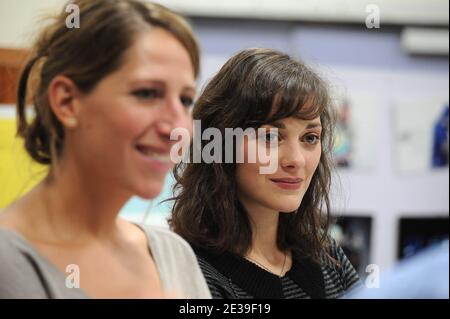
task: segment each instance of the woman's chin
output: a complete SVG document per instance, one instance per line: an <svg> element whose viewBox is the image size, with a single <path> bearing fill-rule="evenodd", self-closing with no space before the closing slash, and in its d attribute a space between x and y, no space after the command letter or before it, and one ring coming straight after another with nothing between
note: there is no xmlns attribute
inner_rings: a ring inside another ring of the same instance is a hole
<svg viewBox="0 0 450 319"><path fill-rule="evenodd" d="M279 205L277 205L276 210L283 213L291 213L296 212L300 205L300 202L296 202L298 201L291 203L283 203Z"/></svg>
<svg viewBox="0 0 450 319"><path fill-rule="evenodd" d="M279 209L279 212L284 213L295 213L297 211L298 207L294 208L287 208Z"/></svg>
<svg viewBox="0 0 450 319"><path fill-rule="evenodd" d="M161 194L163 187L163 185L152 185L147 187L146 187L137 191L135 195L138 196L143 199L149 200L155 198Z"/></svg>

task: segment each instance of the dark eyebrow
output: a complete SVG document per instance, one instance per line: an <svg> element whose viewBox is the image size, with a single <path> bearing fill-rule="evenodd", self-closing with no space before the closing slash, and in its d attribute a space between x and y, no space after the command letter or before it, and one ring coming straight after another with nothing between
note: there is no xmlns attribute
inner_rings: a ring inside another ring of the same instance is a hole
<svg viewBox="0 0 450 319"><path fill-rule="evenodd" d="M134 85L138 83L151 83L154 85L160 86L162 87L166 87L166 83L163 81L153 79L149 78L144 78L142 79L138 79L132 82L131 84ZM195 86L187 85L188 86L184 86L183 89L184 92L188 92L190 94L194 94L195 96L196 90Z"/></svg>
<svg viewBox="0 0 450 319"><path fill-rule="evenodd" d="M311 123L307 125L306 129L312 129L318 127L318 128L322 128L321 123Z"/></svg>
<svg viewBox="0 0 450 319"><path fill-rule="evenodd" d="M272 122L267 124L281 129L286 129L286 127L283 123L279 122ZM321 123L309 123L306 128L307 129L322 128Z"/></svg>
<svg viewBox="0 0 450 319"><path fill-rule="evenodd" d="M187 93L195 95L196 94L196 90L195 87L189 86L187 86L183 88L183 91L187 92Z"/></svg>

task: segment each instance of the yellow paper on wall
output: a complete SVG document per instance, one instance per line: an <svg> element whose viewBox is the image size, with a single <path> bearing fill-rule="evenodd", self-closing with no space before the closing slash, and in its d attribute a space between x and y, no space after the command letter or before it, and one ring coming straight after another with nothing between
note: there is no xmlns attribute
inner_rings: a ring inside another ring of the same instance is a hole
<svg viewBox="0 0 450 319"><path fill-rule="evenodd" d="M0 118L0 209L5 207L27 192L35 185L44 178L47 172L47 167L36 163L31 158L25 151L23 139L16 137L16 122L15 118Z"/></svg>

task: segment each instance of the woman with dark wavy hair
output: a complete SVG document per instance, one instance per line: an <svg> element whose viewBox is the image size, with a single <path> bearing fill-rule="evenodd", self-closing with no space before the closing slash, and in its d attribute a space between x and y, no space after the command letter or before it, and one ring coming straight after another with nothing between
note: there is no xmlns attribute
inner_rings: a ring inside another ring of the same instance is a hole
<svg viewBox="0 0 450 319"><path fill-rule="evenodd" d="M358 275L341 249L328 235L330 202L329 195L332 164L330 160L332 142L333 114L327 87L323 80L308 67L285 54L272 50L259 48L243 50L230 59L207 85L194 107L193 118L201 121L201 133L210 128L219 129L223 137L227 135L225 128L258 129L258 134L237 138L236 153L244 155L244 162L239 162L235 156L233 163L218 160L212 163L179 163L174 170L176 180L173 213L169 222L173 230L184 238L193 246L213 297L222 298L337 298L358 282ZM271 158L277 162L276 169L269 174L261 174L262 162L258 159L254 162L250 161L250 149L255 146L267 151L276 148Z"/></svg>

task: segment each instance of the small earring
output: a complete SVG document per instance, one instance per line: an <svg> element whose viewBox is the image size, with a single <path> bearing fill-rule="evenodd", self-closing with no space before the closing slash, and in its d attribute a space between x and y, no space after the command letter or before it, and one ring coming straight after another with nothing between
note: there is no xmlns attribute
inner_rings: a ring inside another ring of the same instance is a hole
<svg viewBox="0 0 450 319"><path fill-rule="evenodd" d="M65 122L68 127L72 128L76 126L77 126L78 122L76 118L74 117L69 117L71 118L67 118Z"/></svg>

